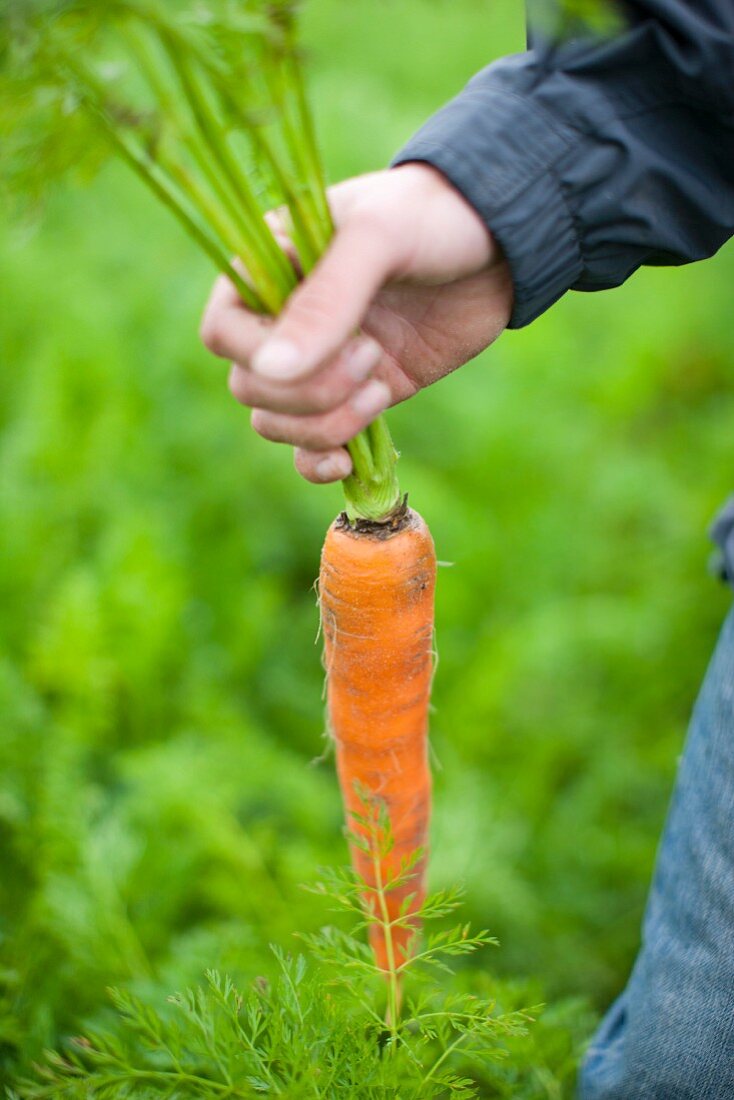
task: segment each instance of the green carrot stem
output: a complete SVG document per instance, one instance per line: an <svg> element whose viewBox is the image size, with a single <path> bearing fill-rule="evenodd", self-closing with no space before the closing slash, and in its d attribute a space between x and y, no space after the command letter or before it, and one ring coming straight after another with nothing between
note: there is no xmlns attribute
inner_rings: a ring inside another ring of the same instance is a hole
<svg viewBox="0 0 734 1100"><path fill-rule="evenodd" d="M280 103L283 135L300 179L306 180L309 211L306 217L317 234L319 255L327 248L334 230L315 133L305 91L302 69L289 25L286 32L286 41L279 81L275 88L275 94ZM353 464L353 473L342 482L348 519L352 522L360 518L380 522L387 519L399 505L401 497L397 471L397 454L385 419L381 416L347 445ZM288 111L289 102L295 106L295 124Z"/></svg>
<svg viewBox="0 0 734 1100"><path fill-rule="evenodd" d="M253 238L248 226L243 224L236 204L230 204L226 209L215 201L197 179L187 171L179 159L174 156L168 156L164 146L159 155L169 173L230 250L238 254L259 286L268 280L263 276L268 270L268 263L253 251L251 244ZM211 158L182 109L178 100L162 76L158 57L153 54L151 41L141 28L128 20L123 26L123 31L140 70L147 82L164 116L172 121L184 144L198 165L203 166L207 178L211 178ZM261 311L267 311L263 303Z"/></svg>
<svg viewBox="0 0 734 1100"><path fill-rule="evenodd" d="M160 164L120 133L120 124L106 109L108 92L77 58L65 57L64 62L82 89L85 105L99 122L119 155L167 208L219 270L231 280L247 307L255 311L278 314L289 294L296 277L262 217L257 198L227 144L224 130L178 48L179 41L156 23L159 39L168 55L197 127L193 128L164 81L155 71L155 61L138 38L135 53L162 112L179 127L184 142L204 173L216 198L174 157L163 151ZM291 176L273 143L249 123L250 136L258 141L288 202L303 249L304 273L328 245L333 229L297 56L280 54L274 98L280 110L280 131L295 171ZM396 469L397 457L385 420L381 417L348 444L354 471L343 483L347 516L353 522L359 518L380 522L388 518L401 501ZM254 291L234 268L224 250L234 238L242 243L239 250L258 289ZM233 224L238 209L239 233ZM265 76L272 83L274 69Z"/></svg>
<svg viewBox="0 0 734 1100"><path fill-rule="evenodd" d="M171 177L203 218L206 224L217 230L222 239L229 240L226 234L230 226L226 221L222 221L221 214L216 204L194 176L181 164L173 158L167 158L164 153L161 159L161 166ZM259 313L269 313L268 306L259 292L257 286L253 287L249 286L250 293L249 298L245 300L249 307ZM248 271L250 270L248 254L240 248L239 255ZM230 263L231 270L237 270Z"/></svg>
<svg viewBox="0 0 734 1100"><path fill-rule="evenodd" d="M280 59L280 75L279 88L287 135L292 151L300 161L302 178L309 186L310 196L318 219L326 234L325 242L331 237L333 229L330 210L327 200L324 175L313 123L313 116L308 104L298 43L293 9L288 8L271 12L271 20L278 33L279 43L274 48ZM294 109L294 120L289 119L288 106Z"/></svg>
<svg viewBox="0 0 734 1100"><path fill-rule="evenodd" d="M251 226L242 218L242 208L225 187L222 175L216 168L211 151L198 129L192 125L177 100L161 78L157 59L151 56L149 44L136 28L129 27L128 39L132 46L137 62L165 116L172 120L185 145L218 199L218 203L208 203L218 230L230 249L240 255L259 290L259 296L267 305L267 310L273 311L280 299L281 291L273 281L271 267L258 248L259 241ZM199 194L204 195L203 189L199 186ZM163 41L163 30L158 37Z"/></svg>
<svg viewBox="0 0 734 1100"><path fill-rule="evenodd" d="M220 79L216 70L211 70L210 75L213 84L230 114L242 124L242 128L248 131L250 136L271 169L274 181L286 202L293 224L293 242L298 254L302 273L307 274L317 263L325 247L324 233L314 222L313 211L309 210L304 202L304 184L289 177L288 170L278 149L266 131L264 123L249 119L228 85Z"/></svg>
<svg viewBox="0 0 734 1100"><path fill-rule="evenodd" d="M331 213L326 196L326 185L313 122L313 116L308 104L303 76L302 64L293 49L289 57L292 80L296 101L298 123L305 138L304 146L309 170L306 178L313 181L313 195L322 220L322 224L328 241L333 231L333 225Z"/></svg>
<svg viewBox="0 0 734 1100"><path fill-rule="evenodd" d="M353 473L342 482L346 503L345 511L350 522L363 519L379 522L386 520L400 504L400 489L397 474L397 455L384 417L380 416L364 431L349 442L348 448L353 464Z"/></svg>
<svg viewBox="0 0 734 1100"><path fill-rule="evenodd" d="M89 105L88 109L92 111L121 158L164 205L175 216L187 233L212 261L218 269L229 278L248 307L257 312L264 312L264 304L231 264L225 252L220 246L186 209L155 165L148 162L123 139L113 124L99 107Z"/></svg>
<svg viewBox="0 0 734 1100"><path fill-rule="evenodd" d="M274 178L284 197L293 223L293 242L297 250L303 275L308 274L315 266L324 250L323 235L314 224L309 212L304 205L297 186L290 180L279 153L261 126L255 125L252 131L253 137L272 170Z"/></svg>
<svg viewBox="0 0 734 1100"><path fill-rule="evenodd" d="M331 236L332 227L325 196L319 198L320 185L318 179L314 180L313 169L308 152L303 145L306 136L292 116L292 87L288 83L288 71L281 60L281 64L266 72L265 76L269 93L278 108L281 133L287 150L293 164L293 170L295 177L303 187L301 205L309 222L317 236L320 253L324 250Z"/></svg>
<svg viewBox="0 0 734 1100"><path fill-rule="evenodd" d="M388 1004L385 1022L390 1031L392 1042L390 1053L395 1055L395 1046L398 1036L401 994L393 934L382 877L379 852L374 838L372 844L372 853L373 871L376 883L379 914L378 920L383 932L388 966L387 979Z"/></svg>
<svg viewBox="0 0 734 1100"><path fill-rule="evenodd" d="M240 127L248 134L268 164L275 182L287 204L293 225L293 242L298 252L301 269L304 274L311 270L319 259L330 236L329 225L325 229L314 224L313 211L308 210L304 201L304 190L309 191L300 179L292 179L280 153L266 131L265 124L248 115L242 108L242 101L247 99L252 87L248 77L244 73L236 95L217 64L204 52L195 49L193 53L197 63L206 73L212 87L218 95L229 114L240 123ZM232 161L235 173L242 172L234 155ZM174 28L168 27L168 32L175 46Z"/></svg>
<svg viewBox="0 0 734 1100"><path fill-rule="evenodd" d="M247 305L258 312L264 312L263 302L232 265L221 243L216 238L216 226L222 224L218 215L218 209L202 191L196 191L190 186L181 186L185 198L183 203L163 171L149 156L145 156L121 135L119 126L106 110L107 91L93 73L79 59L61 51L60 63L68 69L82 98L85 108L97 121L119 155L157 197L174 215L186 231L224 274L231 280ZM186 205L187 201L203 220L203 225ZM226 233L219 233L221 240L227 241Z"/></svg>
<svg viewBox="0 0 734 1100"><path fill-rule="evenodd" d="M197 81L176 45L165 31L160 30L161 40L176 73L200 133L212 156L204 156L201 166L208 176L223 202L236 213L242 224L250 250L258 258L258 271L252 273L258 284L262 279L262 295L272 313L278 312L295 285L296 277L292 267L279 247L265 221L247 178L240 170L229 149L219 121L215 117Z"/></svg>

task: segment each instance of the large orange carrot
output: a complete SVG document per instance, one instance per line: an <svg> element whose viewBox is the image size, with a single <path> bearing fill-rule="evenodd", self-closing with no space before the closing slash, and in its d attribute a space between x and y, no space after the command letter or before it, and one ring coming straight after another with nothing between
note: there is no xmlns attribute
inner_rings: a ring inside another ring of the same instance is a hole
<svg viewBox="0 0 734 1100"><path fill-rule="evenodd" d="M375 860L357 845L352 845L352 858L357 873L371 887L384 883L397 874L403 861L420 849L424 852L409 881L387 893L389 920L397 918L402 900L409 894L416 894L408 910L415 913L425 896L425 869L431 802L431 786L427 749L428 704L431 685L436 561L432 538L422 517L408 509L393 524L365 524L355 530L341 517L330 528L323 548L320 578L320 603L325 646L330 730L335 742L338 775L351 831L355 831L351 814L366 815L366 803L380 804L388 816L393 843L391 850ZM388 937L378 925L371 925L370 937L377 963L384 970L393 970L405 960L414 931L396 926Z"/></svg>

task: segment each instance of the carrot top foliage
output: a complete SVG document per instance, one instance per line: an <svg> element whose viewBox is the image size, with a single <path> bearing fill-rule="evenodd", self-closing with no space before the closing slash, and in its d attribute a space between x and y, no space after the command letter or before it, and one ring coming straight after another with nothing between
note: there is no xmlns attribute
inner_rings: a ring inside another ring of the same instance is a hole
<svg viewBox="0 0 734 1100"><path fill-rule="evenodd" d="M298 6L293 0L211 0L193 5L142 0L112 0L108 3L73 0L4 0L0 13L0 139L4 150L0 186L5 198L25 206L37 203L51 184L65 174L86 181L113 155L118 156L168 209L215 266L233 282L248 308L277 315L301 276L310 272L328 245L333 229L312 117L307 103L296 17ZM379 520L392 510L399 500L394 450L384 423L379 421L350 444L355 473L344 482L349 517ZM263 215L275 206L285 209L296 263L285 256Z"/></svg>
<svg viewBox="0 0 734 1100"><path fill-rule="evenodd" d="M35 1080L25 1081L13 1095L28 1100L59 1098L229 1097L282 1096L293 1100L339 1096L371 1100L391 1095L413 1100L452 1096L464 1100L482 1095L479 1085L498 1087L513 1076L509 1044L525 1038L532 1018L525 1010L499 1008L494 998L453 989L439 988L429 978L438 970L452 978L449 961L496 942L485 932L474 934L461 924L428 934L420 952L402 963L410 992L402 1014L386 1024L383 1016L384 976L356 932L380 917L364 898L364 885L351 870L329 871L314 890L351 917L352 930L328 926L317 934L302 937L314 961L273 948L275 967L273 979L257 978L240 991L229 977L208 970L203 985L170 997L162 1010L123 990L110 991L118 1022L114 1027L91 1029L86 1036L70 1040L64 1053L48 1052ZM431 923L453 914L461 899L456 892L440 892L427 899L420 910L421 920ZM413 868L407 863L402 876L409 882Z"/></svg>

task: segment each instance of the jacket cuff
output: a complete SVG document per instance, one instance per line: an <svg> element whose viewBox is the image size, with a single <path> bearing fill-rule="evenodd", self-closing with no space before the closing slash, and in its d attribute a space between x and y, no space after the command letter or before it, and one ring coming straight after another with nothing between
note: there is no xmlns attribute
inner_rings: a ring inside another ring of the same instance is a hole
<svg viewBox="0 0 734 1100"><path fill-rule="evenodd" d="M579 142L580 134L528 98L500 87L505 71L509 76L521 57L492 65L494 81L487 82L488 69L481 75L485 86L472 81L464 92L430 119L391 162L393 167L416 161L427 163L439 170L477 211L502 249L511 270L514 286L514 306L509 326L516 329L528 324L556 302L581 276L584 264L574 224L554 168Z"/></svg>

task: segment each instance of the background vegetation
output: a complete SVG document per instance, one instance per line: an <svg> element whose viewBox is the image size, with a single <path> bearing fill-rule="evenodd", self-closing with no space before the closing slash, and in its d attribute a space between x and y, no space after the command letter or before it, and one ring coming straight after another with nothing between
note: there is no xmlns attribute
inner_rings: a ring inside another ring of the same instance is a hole
<svg viewBox="0 0 734 1100"><path fill-rule="evenodd" d="M45 1047L107 1013L105 987L114 983L155 998L194 982L212 964L251 977L272 968L268 942L291 948L293 930L314 931L325 918L322 902L297 888L315 877L317 864L344 862L340 806L330 761L313 763L324 749L317 615L312 588L323 530L340 505L338 490L309 488L293 474L290 453L256 439L225 388L225 368L200 349L195 331L211 272L123 168L111 167L90 190L54 199L38 233L1 229L0 573L0 1080L10 1084ZM622 986L635 951L646 887L689 711L729 597L707 574L706 523L731 487L734 336L729 316L734 254L730 248L702 266L640 273L621 291L569 296L528 330L507 335L476 362L390 416L403 457L401 480L431 524L442 560L437 612L439 655L432 734L437 769L432 884L467 883L466 916L499 936L502 948L476 957L484 983L551 1005L528 1057L532 1071L506 1095L570 1096L570 1060L601 1010ZM331 179L381 166L423 118L490 58L522 47L521 11L507 1L312 0L307 17L314 95Z"/></svg>

